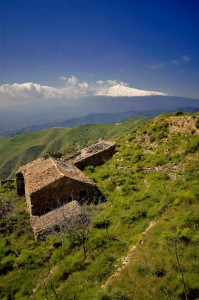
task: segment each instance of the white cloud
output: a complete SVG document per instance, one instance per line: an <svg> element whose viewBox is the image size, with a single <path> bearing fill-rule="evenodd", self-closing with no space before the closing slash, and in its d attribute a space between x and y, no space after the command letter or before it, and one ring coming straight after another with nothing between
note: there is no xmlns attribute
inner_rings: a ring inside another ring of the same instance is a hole
<svg viewBox="0 0 199 300"><path fill-rule="evenodd" d="M171 63L176 65L180 65L184 63L189 63L191 61L191 57L187 55L184 55L180 57L180 58L172 60Z"/></svg>
<svg viewBox="0 0 199 300"><path fill-rule="evenodd" d="M29 96L36 96L41 95L45 98L48 98L56 96L59 94L59 90L55 88L48 86L43 86L39 84L31 82L27 82L29 83L21 83L23 84L16 83L9 85L11 84L5 84L1 86L0 87L0 94L6 95L11 97L13 98L17 96L24 97L22 98Z"/></svg>
<svg viewBox="0 0 199 300"><path fill-rule="evenodd" d="M98 80L95 82L99 85L101 85L105 82L101 80Z"/></svg>
<svg viewBox="0 0 199 300"><path fill-rule="evenodd" d="M3 107L17 104L41 102L42 101L54 101L57 99L62 99L68 101L73 101L73 99L77 99L82 98L89 96L113 96L111 97L125 96L129 97L136 96L163 95L168 95L161 92L141 90L129 87L127 83L121 81L109 79L105 81L99 80L93 83L91 83L84 81L80 81L77 77L73 76L67 77L61 76L60 79L64 81L64 87L57 87L47 86L36 83L31 82L25 83L3 84L0 88L0 106Z"/></svg>
<svg viewBox="0 0 199 300"><path fill-rule="evenodd" d="M106 82L107 84L112 86L115 85L119 84L119 81L115 80L106 80Z"/></svg>
<svg viewBox="0 0 199 300"><path fill-rule="evenodd" d="M67 80L66 78L67 85L70 85L68 86L72 85L73 86L78 85L78 81L79 82L77 77L76 77L72 75L73 76L70 76Z"/></svg>
<svg viewBox="0 0 199 300"><path fill-rule="evenodd" d="M186 62L190 62L191 61L191 57L187 55L183 55L182 58L183 61Z"/></svg>
<svg viewBox="0 0 199 300"><path fill-rule="evenodd" d="M40 85L41 84L31 82L25 83L3 84L0 88L0 98L2 95L13 98L17 97L22 99L28 98L31 102L31 99L38 98L44 99L55 98L80 98L92 94L92 89L90 85L86 82L80 82L77 77L73 76L67 77L61 76L60 79L64 80L65 84L64 86L60 88L48 86Z"/></svg>
<svg viewBox="0 0 199 300"><path fill-rule="evenodd" d="M166 64L162 63L156 63L158 64L153 64L148 66L150 69L154 70L162 68L166 66Z"/></svg>
<svg viewBox="0 0 199 300"><path fill-rule="evenodd" d="M64 76L60 76L60 80L64 81L68 79Z"/></svg>
<svg viewBox="0 0 199 300"><path fill-rule="evenodd" d="M177 66L180 65L187 63L189 63L191 61L191 57L187 55L182 55L180 58L174 59L169 62L160 63L156 63L146 66L148 68L152 70L156 70L162 68L167 67L172 64Z"/></svg>
<svg viewBox="0 0 199 300"><path fill-rule="evenodd" d="M175 59L170 62L173 64L178 65L182 63L183 62L179 59Z"/></svg>

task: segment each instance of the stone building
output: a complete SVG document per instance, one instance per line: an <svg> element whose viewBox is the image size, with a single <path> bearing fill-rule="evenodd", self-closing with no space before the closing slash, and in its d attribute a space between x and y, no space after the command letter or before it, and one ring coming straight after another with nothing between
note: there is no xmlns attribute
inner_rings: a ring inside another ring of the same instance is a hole
<svg viewBox="0 0 199 300"><path fill-rule="evenodd" d="M75 165L77 167L82 170L83 169L87 166L91 165L96 166L102 164L112 157L115 152L115 143L106 141L102 141L100 142L92 145L88 147L83 149L77 153L71 156L67 161L71 164Z"/></svg>
<svg viewBox="0 0 199 300"><path fill-rule="evenodd" d="M67 204L53 210L41 216L32 216L31 219L31 225L35 236L37 240L43 240L47 234L52 233L55 231L68 231L66 230L70 228L70 226L75 226L79 219L82 219L82 217L84 213L81 207L78 203L77 201L71 201L71 202Z"/></svg>
<svg viewBox="0 0 199 300"><path fill-rule="evenodd" d="M55 230L59 230L63 223L70 222L74 216L78 216L82 211L80 204L87 203L97 203L105 200L105 198L98 189L95 183L80 170L89 165L93 165L95 166L103 163L111 157L115 151L115 144L110 142L103 141L84 149L72 156L66 161L56 160L52 158L44 159L40 158L19 168L16 174L17 195L21 196L25 195L28 208L31 220L31 224L34 234L37 239L42 239L47 234Z"/></svg>
<svg viewBox="0 0 199 300"><path fill-rule="evenodd" d="M52 158L46 159L38 159L19 168L16 174L17 192L19 197L25 195L30 215L40 215L45 213L63 203L71 202L74 198L79 201L93 201L101 196L100 192L95 183L75 166L68 163L69 162L58 161Z"/></svg>

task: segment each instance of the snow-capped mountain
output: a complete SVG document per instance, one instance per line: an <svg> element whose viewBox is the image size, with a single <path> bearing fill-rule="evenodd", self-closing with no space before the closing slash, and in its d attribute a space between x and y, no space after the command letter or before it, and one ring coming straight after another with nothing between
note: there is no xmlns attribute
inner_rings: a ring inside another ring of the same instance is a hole
<svg viewBox="0 0 199 300"><path fill-rule="evenodd" d="M113 86L105 88L97 93L96 94L97 96L101 96L120 97L124 97L143 96L157 96L155 95L162 96L168 96L168 94L162 92L152 91L143 90L132 88L129 87L121 84L118 84Z"/></svg>

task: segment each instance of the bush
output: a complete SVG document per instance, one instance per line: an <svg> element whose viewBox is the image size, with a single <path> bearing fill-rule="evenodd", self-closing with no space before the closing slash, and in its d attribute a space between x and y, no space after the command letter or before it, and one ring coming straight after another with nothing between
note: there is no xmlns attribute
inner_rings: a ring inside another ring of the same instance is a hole
<svg viewBox="0 0 199 300"><path fill-rule="evenodd" d="M89 269L88 280L94 282L99 283L104 282L107 277L110 276L111 273L113 269L113 265L116 259L116 257L111 253L105 253L105 250L104 253L99 255L96 259L92 264Z"/></svg>
<svg viewBox="0 0 199 300"><path fill-rule="evenodd" d="M59 286L61 280L62 281L66 281L70 274L71 274L74 272L79 271L85 266L84 261L82 257L82 254L76 253L78 254L73 257L69 257L62 262L59 266L59 268L57 271L54 279L57 286Z"/></svg>
<svg viewBox="0 0 199 300"><path fill-rule="evenodd" d="M13 254L9 254L11 255L4 257L5 258L1 259L0 266L0 270L2 274L6 274L8 272L13 269L14 259L15 261L15 256Z"/></svg>
<svg viewBox="0 0 199 300"><path fill-rule="evenodd" d="M199 140L198 136L193 137L191 140L190 140L186 149L185 154L191 153L195 153L199 148Z"/></svg>
<svg viewBox="0 0 199 300"><path fill-rule="evenodd" d="M147 276L150 272L149 268L144 266L145 265L139 265L135 266L135 269L138 274L142 276Z"/></svg>
<svg viewBox="0 0 199 300"><path fill-rule="evenodd" d="M159 266L158 266L153 269L152 274L158 277L161 277L165 276L166 272L164 268Z"/></svg>
<svg viewBox="0 0 199 300"><path fill-rule="evenodd" d="M180 111L176 111L174 114L174 116L177 116L184 115L184 112L179 110Z"/></svg>
<svg viewBox="0 0 199 300"><path fill-rule="evenodd" d="M105 217L106 218L101 217L101 218L99 217L95 219L93 223L93 227L95 228L102 229L107 229L110 225L110 221L109 219Z"/></svg>
<svg viewBox="0 0 199 300"><path fill-rule="evenodd" d="M94 300L130 300L130 298L123 290L115 288L110 288L110 286L107 290L103 290L98 293Z"/></svg>

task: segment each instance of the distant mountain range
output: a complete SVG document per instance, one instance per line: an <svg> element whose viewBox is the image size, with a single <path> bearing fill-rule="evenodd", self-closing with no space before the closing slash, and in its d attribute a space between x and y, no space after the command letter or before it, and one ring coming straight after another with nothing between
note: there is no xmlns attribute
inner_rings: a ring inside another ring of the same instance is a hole
<svg viewBox="0 0 199 300"><path fill-rule="evenodd" d="M57 127L74 127L79 125L94 124L108 124L120 122L126 120L130 118L143 116L151 118L156 116L162 113L170 113L176 110L153 110L151 111L130 111L118 113L113 113L89 114L89 115L62 121L60 122L52 122L39 125L33 125L24 127L19 130L8 130L4 132L4 136L13 136L17 134L19 134L30 131L37 131L50 128ZM194 112L198 111L198 108L181 108L183 109L178 109L186 112Z"/></svg>
<svg viewBox="0 0 199 300"><path fill-rule="evenodd" d="M164 112L172 112L178 110L189 112L195 112L199 110L199 99L182 98L180 97L155 95L157 96L131 97L118 97L98 96L85 98L76 100L70 105L65 102L57 102L53 104L36 106L26 105L22 108L16 107L12 107L0 110L0 136L9 136L28 131L32 131L44 129L52 127L72 127L78 125L85 124L108 123L119 122L126 119L139 116L153 117Z"/></svg>

